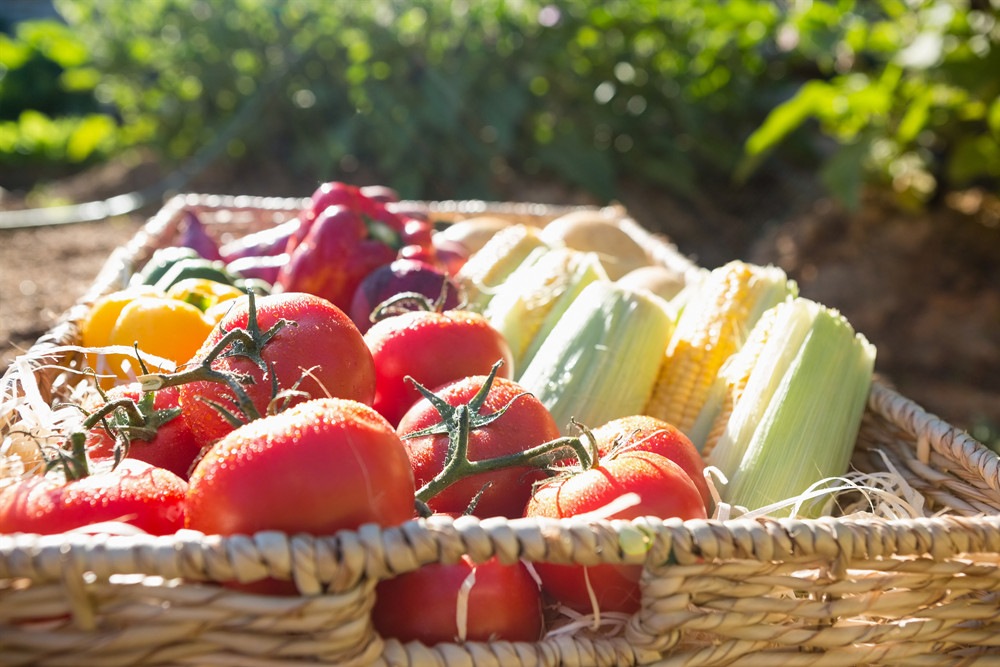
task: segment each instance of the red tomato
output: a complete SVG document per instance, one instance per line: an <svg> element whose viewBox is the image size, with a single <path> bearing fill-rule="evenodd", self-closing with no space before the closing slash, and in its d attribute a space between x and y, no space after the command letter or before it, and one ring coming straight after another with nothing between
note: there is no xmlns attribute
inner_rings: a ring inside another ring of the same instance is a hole
<svg viewBox="0 0 1000 667"><path fill-rule="evenodd" d="M233 431L208 450L192 472L187 497L187 527L211 534L247 534L267 530L324 535L370 523L393 526L414 517L414 481L405 450L393 428L369 406L345 399L329 398L307 401L278 414L258 419Z"/></svg>
<svg viewBox="0 0 1000 667"><path fill-rule="evenodd" d="M553 479L538 486L526 508L525 516L562 518L590 513L600 519L630 519L646 516L693 518L706 518L706 512L700 494L688 475L677 464L658 454L637 450L614 453L600 461L596 467ZM559 602L581 613L594 612L590 592L601 611L634 612L639 608L641 566L605 564L592 566L564 565L539 562L534 565L542 583L543 590ZM635 503L617 507L612 503L628 501L628 494L635 494Z"/></svg>
<svg viewBox="0 0 1000 667"><path fill-rule="evenodd" d="M133 439L129 444L127 456L173 472L183 479L188 479L192 465L201 451L201 447L192 434L188 424L179 412L179 390L175 387L165 387L151 396L151 420L159 420L167 416L165 412L177 409L176 415L154 425L155 433L150 439ZM94 428L87 435L87 448L90 458L95 461L114 457L115 438L102 428ZM130 399L138 406L143 407L145 394L137 383L117 386L107 392L108 401Z"/></svg>
<svg viewBox="0 0 1000 667"><path fill-rule="evenodd" d="M379 583L376 589L376 602L372 612L373 625L382 636L395 638L403 642L419 641L428 646L444 642L465 641L538 641L543 629L541 594L537 584L522 562L504 566L496 558L477 564L465 555L457 564L432 564Z"/></svg>
<svg viewBox="0 0 1000 667"><path fill-rule="evenodd" d="M259 414L264 416L272 399L272 379L276 380L278 391L296 389L312 398L333 397L351 399L370 405L375 393L375 372L373 360L361 334L347 315L331 303L317 296L299 293L287 293L256 298L257 319L260 331L267 331L282 318L292 323L279 331L264 345L261 355L271 372L266 373L246 356L224 354L212 363L212 369L245 374L253 378L253 383L244 386ZM234 428L210 402L217 403L236 415L241 414L231 389L221 382L198 381L180 386L180 401L185 419L199 443L205 446L219 439ZM213 330L191 363L199 363L227 332L235 328L246 328L249 320L248 299L240 299ZM305 398L293 398L289 403L301 402Z"/></svg>
<svg viewBox="0 0 1000 667"><path fill-rule="evenodd" d="M134 459L125 459L112 471L96 473L78 480L66 482L57 476L50 475L25 478L0 489L0 533L24 533L55 534L101 522L119 521L132 525L154 535L172 534L183 527L187 483L173 473Z"/></svg>
<svg viewBox="0 0 1000 667"><path fill-rule="evenodd" d="M704 463L697 449L686 435L667 422L645 415L636 415L614 420L591 431L598 442L600 456L607 456L613 448L619 451L635 450L650 451L664 456L679 465L690 477L699 491L707 509L711 508L713 502L704 473Z"/></svg>
<svg viewBox="0 0 1000 667"><path fill-rule="evenodd" d="M483 415L493 413L511 403L507 411L489 424L472 430L469 435L467 456L471 462L517 453L560 437L560 431L552 416L540 401L515 382L496 377L479 413ZM544 470L529 466L518 466L471 475L446 488L428 501L428 505L434 512L461 514L466 511L473 499L482 492L472 514L479 517L500 516L511 518L520 517L531 493L533 483L545 477ZM396 430L403 439L415 476L418 489L435 477L444 466L449 446L448 434L426 435L406 439L407 434L432 426L442 421L438 412L427 398L422 398L405 414ZM469 403L484 384L486 376L472 376L445 385L433 391L451 406Z"/></svg>
<svg viewBox="0 0 1000 667"><path fill-rule="evenodd" d="M503 336L480 314L461 310L440 312L413 311L389 317L373 324L364 336L375 362L376 388L373 406L393 424L398 424L405 413L421 396L417 389L405 379L408 375L425 387L432 388L472 375L487 375L498 360L504 362L498 373L498 377L511 378L513 361L511 350Z"/></svg>

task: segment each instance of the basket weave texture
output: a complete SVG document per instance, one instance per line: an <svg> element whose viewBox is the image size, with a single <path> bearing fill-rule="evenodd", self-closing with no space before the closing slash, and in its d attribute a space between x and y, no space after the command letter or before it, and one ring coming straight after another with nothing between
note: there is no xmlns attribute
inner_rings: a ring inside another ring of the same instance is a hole
<svg viewBox="0 0 1000 667"><path fill-rule="evenodd" d="M811 520L782 519L664 520L651 517L632 521L444 518L418 520L393 528L368 526L323 537L270 532L225 538L182 531L172 536L0 535L0 665L18 665L416 665L427 666L590 665L1000 665L1000 459L980 444L876 379L851 464L861 472L896 472L918 494L920 517L888 519L867 515ZM535 643L483 642L425 646L381 638L373 629L369 615L378 581L433 563L452 563L467 554L475 560L643 564L642 608L629 618L603 618L600 627L553 622L545 638ZM34 379L50 401L64 395L76 376L52 366L78 367L79 355L65 348L78 340L77 323L95 298L120 286L153 250L171 244L185 210L194 210L221 239L257 230L296 215L304 200L181 194L168 202L127 245L114 252L85 296L27 353L53 362ZM539 225L571 209L537 204L469 202L405 202L446 221L488 213ZM661 263L683 272L697 269L668 242L625 216L621 224ZM267 577L295 580L298 597L260 597L216 585L219 581L252 581ZM13 367L3 381L4 396L22 388ZM12 415L0 415L0 430L9 428Z"/></svg>

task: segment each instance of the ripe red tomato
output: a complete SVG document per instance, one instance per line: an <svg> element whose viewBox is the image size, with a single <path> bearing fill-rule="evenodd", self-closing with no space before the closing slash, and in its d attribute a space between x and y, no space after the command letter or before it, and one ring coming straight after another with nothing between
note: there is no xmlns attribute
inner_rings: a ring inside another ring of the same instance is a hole
<svg viewBox="0 0 1000 667"><path fill-rule="evenodd" d="M514 381L496 377L479 412L484 416L511 404L504 414L491 423L472 430L469 435L467 456L471 462L517 453L560 437L560 431L552 416L541 402ZM534 483L546 476L542 469L529 466L517 466L470 475L446 488L428 501L428 505L434 512L463 514L477 495L481 493L472 514L479 517L502 516L513 518L522 516ZM404 436L437 424L441 419L438 412L427 398L421 398L401 419L397 431L402 437L415 476L418 489L435 477L444 468L450 442L447 434L426 435L409 438ZM452 407L469 403L486 381L486 376L472 376L446 384L433 392Z"/></svg>
<svg viewBox="0 0 1000 667"><path fill-rule="evenodd" d="M264 346L260 355L270 370L266 375L261 368L245 356L225 354L212 363L212 369L249 375L254 382L244 386L259 414L264 416L272 399L272 379L276 381L278 391L296 389L312 398L333 397L351 399L370 405L375 395L375 375L374 362L362 336L348 316L330 302L314 295L299 293L286 293L256 298L257 321L261 331L267 331L281 319L288 319L292 324L281 329ZM216 441L234 428L210 402L220 405L233 414L241 415L233 393L226 384L210 381L197 381L180 386L180 401L185 419L198 442L204 446ZM249 320L248 299L242 298L213 330L190 363L200 363L227 332L235 328L246 328ZM292 398L289 405L306 399Z"/></svg>
<svg viewBox="0 0 1000 667"><path fill-rule="evenodd" d="M77 480L67 482L55 475L29 477L0 488L0 533L24 533L55 534L97 523L117 521L132 525L154 535L169 535L183 527L187 483L173 473L136 459L125 459L112 471L95 473Z"/></svg>
<svg viewBox="0 0 1000 667"><path fill-rule="evenodd" d="M376 602L372 612L373 625L382 636L395 638L402 642L419 641L428 646L444 642L467 641L538 641L543 629L541 594L537 584L523 563L503 565L495 558L477 565L466 555L456 564L432 564L379 583L376 589Z"/></svg>
<svg viewBox="0 0 1000 667"><path fill-rule="evenodd" d="M497 375L503 378L513 378L513 360L510 348L503 336L481 314L460 310L438 312L419 310L392 316L375 323L363 336L375 361L376 385L373 406L393 424L398 424L405 413L422 395L405 378L410 376L425 387L432 388L469 376L487 375L498 360L504 361Z"/></svg>
<svg viewBox="0 0 1000 667"><path fill-rule="evenodd" d="M598 442L600 456L604 457L614 449L621 451L636 450L649 451L664 456L680 466L691 478L701 495L708 511L713 503L707 482L704 475L704 462L696 448L687 436L671 424L647 415L635 415L614 420L591 431Z"/></svg>
<svg viewBox="0 0 1000 667"><path fill-rule="evenodd" d="M658 454L637 450L612 453L590 469L554 478L537 487L526 508L525 516L562 518L590 513L600 519L630 519L645 516L693 518L706 518L706 512L700 494L688 475L677 464ZM581 613L593 612L592 594L600 610L632 613L639 609L641 566L606 564L592 566L566 565L538 562L534 566L542 582L543 590L559 602ZM634 504L615 507L614 502L630 499L627 494L634 494Z"/></svg>
<svg viewBox="0 0 1000 667"><path fill-rule="evenodd" d="M129 445L126 457L148 462L152 465L171 471L187 481L193 464L202 449L194 437L186 421L179 412L179 390L175 387L165 387L148 398L137 383L116 386L107 392L108 402L127 398L143 408L149 400L153 420L162 419L166 411L177 410L176 415L163 422L155 425L155 434L149 439L133 439ZM87 433L87 448L90 458L96 461L114 457L115 438L102 428L96 428Z"/></svg>
<svg viewBox="0 0 1000 667"><path fill-rule="evenodd" d="M267 529L323 535L373 522L392 527L414 516L414 481L404 447L392 427L370 407L352 400L328 398L308 401L277 414L258 419L231 432L207 451L192 473L187 496L187 527L210 534L249 534Z"/></svg>

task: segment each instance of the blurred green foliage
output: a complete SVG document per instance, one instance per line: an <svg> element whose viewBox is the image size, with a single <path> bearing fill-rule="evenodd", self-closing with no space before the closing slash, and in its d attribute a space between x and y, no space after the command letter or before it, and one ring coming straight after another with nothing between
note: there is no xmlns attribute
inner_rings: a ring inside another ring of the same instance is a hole
<svg viewBox="0 0 1000 667"><path fill-rule="evenodd" d="M849 204L857 204L861 185L866 182L883 183L918 205L951 189L977 184L996 190L1000 179L1000 47L999 3L946 0L879 0L875 2L843 0L829 3L811 2L794 3L777 36L779 46L798 52L816 67L816 75L800 85L795 95L774 109L746 143L748 156L740 170L749 170L787 135L811 120L835 144L823 167L822 176L827 185Z"/></svg>
<svg viewBox="0 0 1000 667"><path fill-rule="evenodd" d="M35 156L76 160L134 145L149 145L178 162L206 152L251 166L268 160L311 183L326 178L348 179L359 168L412 198L490 197L511 174L553 177L610 200L624 178L687 195L733 186L779 162L821 170L828 186L850 203L866 183L883 182L922 202L941 188L1000 180L1000 116L996 8L949 0L732 0L716 3L688 0L451 1L205 0L56 0L65 22L55 48L31 36L58 24L24 24L5 42L0 100L19 97L12 78L32 60L48 59L60 66L56 82L67 95L86 92L98 108L114 110L101 124L90 109L64 110L60 118L22 101L23 112L0 122L0 166Z"/></svg>
<svg viewBox="0 0 1000 667"><path fill-rule="evenodd" d="M93 95L98 73L89 67L89 50L69 26L53 21L36 21L21 23L15 38L0 32L0 161L0 165L19 166L35 163L81 163L96 157L107 156L122 145L118 138L121 133L112 117L103 111Z"/></svg>

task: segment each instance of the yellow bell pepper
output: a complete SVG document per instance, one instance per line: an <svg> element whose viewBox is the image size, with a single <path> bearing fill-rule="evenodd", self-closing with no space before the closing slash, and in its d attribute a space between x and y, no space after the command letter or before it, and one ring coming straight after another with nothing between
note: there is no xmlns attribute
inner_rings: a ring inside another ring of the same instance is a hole
<svg viewBox="0 0 1000 667"><path fill-rule="evenodd" d="M80 324L82 346L90 348L118 345L130 347L136 345L141 353L166 359L179 365L188 361L205 339L218 319L207 315L191 301L211 306L242 294L238 289L225 286L202 285L199 280L198 284L179 285L169 294L148 286L135 286L106 295L96 301ZM87 354L87 364L98 376L100 385L106 389L116 384L133 379L140 371L134 354L101 353L91 352ZM162 370L151 359L143 357L150 370Z"/></svg>

